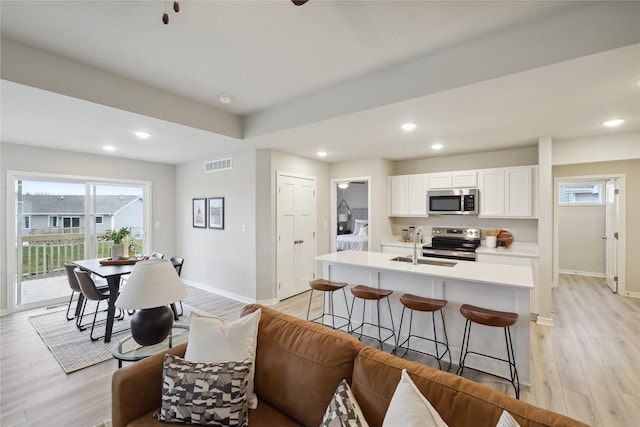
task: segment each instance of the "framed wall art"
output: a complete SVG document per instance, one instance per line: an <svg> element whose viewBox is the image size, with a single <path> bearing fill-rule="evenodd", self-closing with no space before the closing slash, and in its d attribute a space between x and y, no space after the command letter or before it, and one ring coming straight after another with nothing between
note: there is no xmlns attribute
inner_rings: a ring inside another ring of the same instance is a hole
<svg viewBox="0 0 640 427"><path fill-rule="evenodd" d="M193 198L192 203L192 226L195 228L206 228L206 218L207 214L206 203L206 198Z"/></svg>
<svg viewBox="0 0 640 427"><path fill-rule="evenodd" d="M208 220L209 228L214 229L224 230L224 217L225 213L224 208L224 197L212 197L208 199L209 206L208 207Z"/></svg>

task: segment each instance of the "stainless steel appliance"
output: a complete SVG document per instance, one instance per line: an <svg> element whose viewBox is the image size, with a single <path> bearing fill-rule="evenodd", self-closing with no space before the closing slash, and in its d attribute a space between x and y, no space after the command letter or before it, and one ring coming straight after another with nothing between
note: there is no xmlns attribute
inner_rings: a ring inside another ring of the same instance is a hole
<svg viewBox="0 0 640 427"><path fill-rule="evenodd" d="M475 249L480 246L481 240L481 234L479 229L471 228L459 228L433 227L431 245L423 245L423 256L428 257L443 258L472 261L476 260Z"/></svg>
<svg viewBox="0 0 640 427"><path fill-rule="evenodd" d="M464 189L434 190L428 191L427 198L428 213L431 215L454 214L458 215L463 214L469 215L478 213L478 190L475 188L466 188Z"/></svg>

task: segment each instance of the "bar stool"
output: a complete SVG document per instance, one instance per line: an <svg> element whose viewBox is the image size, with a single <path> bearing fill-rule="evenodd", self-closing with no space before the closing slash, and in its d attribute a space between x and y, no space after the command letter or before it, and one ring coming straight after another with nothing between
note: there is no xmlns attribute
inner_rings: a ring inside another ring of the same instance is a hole
<svg viewBox="0 0 640 427"><path fill-rule="evenodd" d="M465 304L460 307L461 314L466 318L465 329L463 337L459 367L457 371L457 375L462 375L464 368L470 369L507 380L514 386L516 398L519 399L520 386L515 360L515 356L510 331L510 326L514 325L518 319L518 313L502 312ZM499 327L504 329L505 339L507 350L507 359L503 359L489 355L471 351L469 351L469 343L471 327L472 322L483 325L493 327ZM510 374L510 378L504 377L477 369L465 366L465 362L467 354L475 354L508 363Z"/></svg>
<svg viewBox="0 0 640 427"><path fill-rule="evenodd" d="M363 301L362 322L359 326L349 330L352 334L358 330L360 330L359 338L365 336L377 340L380 344L380 349L383 350L383 343L392 338L394 338L394 344L395 346L396 337L389 297L394 291L375 288L362 285L358 285L350 289L354 297L353 297L350 313L350 323L353 324L352 320L354 304L356 299L360 299ZM391 321L391 328L386 327L381 325L380 318L380 300L386 297ZM369 322L365 322L366 302L368 301L376 301L377 315L377 324L373 324ZM362 334L366 324L378 328L378 338ZM384 329L389 331L390 335L383 340L381 330Z"/></svg>
<svg viewBox="0 0 640 427"><path fill-rule="evenodd" d="M397 345L395 351L401 348L406 342L405 352L401 357L405 356L409 350L435 358L438 363L439 369L442 370L441 361L447 353L448 355L449 364L447 371L451 369L451 353L448 345L448 341L443 313L443 309L447 302L446 300L434 299L408 294L404 294L400 298L403 308L399 327L398 340L399 341L406 308L410 310L409 323L409 333L407 339ZM433 338L430 338L412 334L413 317L414 311L431 313L433 332ZM420 339L433 342L435 347L435 355L430 353L425 352L410 348L410 338L420 338ZM436 310L440 313L444 337L444 341L438 341L435 317ZM439 350L444 345L444 350L441 354Z"/></svg>
<svg viewBox="0 0 640 427"><path fill-rule="evenodd" d="M311 289L307 314L307 320L314 322L319 323L324 325L324 316L331 316L332 324L333 329L341 329L347 326L347 331L349 331L350 324L349 307L347 300L345 289L346 283L333 282L323 279L317 279L309 282ZM323 292L323 311L322 315L313 319L309 319L310 311L314 290ZM336 315L334 311L334 302L333 300L334 292L340 290L342 290L348 317ZM335 319L336 317L347 321L348 322L336 328L335 323ZM329 312L326 311L326 302L327 292L329 299ZM319 322L315 322L320 319L322 320Z"/></svg>

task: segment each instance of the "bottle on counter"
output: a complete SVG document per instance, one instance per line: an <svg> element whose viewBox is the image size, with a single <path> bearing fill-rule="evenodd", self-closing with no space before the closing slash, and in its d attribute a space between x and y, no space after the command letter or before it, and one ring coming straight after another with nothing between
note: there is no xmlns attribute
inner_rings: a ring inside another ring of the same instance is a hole
<svg viewBox="0 0 640 427"><path fill-rule="evenodd" d="M408 229L402 229L402 242L408 242L409 240L409 234Z"/></svg>
<svg viewBox="0 0 640 427"><path fill-rule="evenodd" d="M130 238L129 241L128 252L128 256L131 258L135 257L135 246L133 241L134 240Z"/></svg>
<svg viewBox="0 0 640 427"><path fill-rule="evenodd" d="M416 227L414 226L409 226L409 236L407 242L413 242L413 240L415 233Z"/></svg>

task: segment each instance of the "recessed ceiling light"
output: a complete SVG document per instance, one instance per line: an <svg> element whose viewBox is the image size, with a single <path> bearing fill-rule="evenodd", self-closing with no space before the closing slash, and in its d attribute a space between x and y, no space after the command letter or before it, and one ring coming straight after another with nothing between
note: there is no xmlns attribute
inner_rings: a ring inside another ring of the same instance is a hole
<svg viewBox="0 0 640 427"><path fill-rule="evenodd" d="M417 125L414 123L404 123L401 127L405 132L409 132L415 129Z"/></svg>
<svg viewBox="0 0 640 427"><path fill-rule="evenodd" d="M624 119L613 119L603 122L602 124L607 127L615 127L621 125L623 122L624 124Z"/></svg>
<svg viewBox="0 0 640 427"><path fill-rule="evenodd" d="M103 150L110 152L114 151L118 148L116 146L112 145L104 145L102 146Z"/></svg>
<svg viewBox="0 0 640 427"><path fill-rule="evenodd" d="M443 144L434 144L430 147L434 150L439 150L443 148Z"/></svg>
<svg viewBox="0 0 640 427"><path fill-rule="evenodd" d="M218 97L219 101L224 104L228 104L232 102L233 99L231 95L225 94L220 94Z"/></svg>
<svg viewBox="0 0 640 427"><path fill-rule="evenodd" d="M138 138L143 139L149 138L151 135L152 134L146 131L135 131L134 133Z"/></svg>
<svg viewBox="0 0 640 427"><path fill-rule="evenodd" d="M325 157L329 154L325 151L321 151L317 152L317 154L319 157Z"/></svg>

